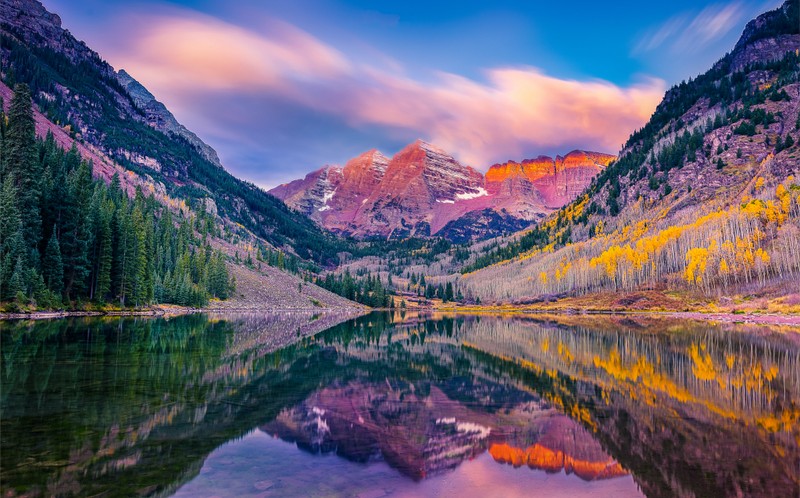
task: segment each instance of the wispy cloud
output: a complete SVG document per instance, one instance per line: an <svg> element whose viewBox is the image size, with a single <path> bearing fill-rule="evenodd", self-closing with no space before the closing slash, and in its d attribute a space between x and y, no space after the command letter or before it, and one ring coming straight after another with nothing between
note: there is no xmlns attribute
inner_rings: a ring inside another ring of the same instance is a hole
<svg viewBox="0 0 800 498"><path fill-rule="evenodd" d="M121 56L126 64L135 65L140 77L156 87L199 87L211 90L237 89L247 91L257 88L279 88L291 81L334 77L349 72L349 63L344 55L301 30L285 22L273 20L268 23L263 34L205 16L188 15L150 18L143 22L140 34Z"/></svg>
<svg viewBox="0 0 800 498"><path fill-rule="evenodd" d="M698 12L677 14L660 25L649 30L642 35L634 46L633 53L639 54L659 49L666 48L674 53L680 53L701 51L713 43L721 39L750 16L752 9L747 9L742 2L737 1L727 4L716 4L710 5Z"/></svg>
<svg viewBox="0 0 800 498"><path fill-rule="evenodd" d="M400 68L392 69L377 57L374 61L352 60L332 46L293 26L279 21L268 23L262 33L210 18L184 12L179 15L156 15L147 18L136 28L138 43L122 47L110 58L130 72L180 112L180 107L191 107L198 98L231 100L241 93L251 102L256 98L291 104L300 109L331 117L355 129L377 128L426 138L456 154L461 159L480 168L505 158L519 158L526 153L577 145L598 150L615 152L633 129L644 124L664 94L665 82L650 77L625 87L599 80L568 80L550 76L535 67L500 67L487 69L480 80L442 72L425 82L404 75ZM263 109L245 103L228 113L212 117L220 128L247 130L266 120L284 118L263 115Z"/></svg>

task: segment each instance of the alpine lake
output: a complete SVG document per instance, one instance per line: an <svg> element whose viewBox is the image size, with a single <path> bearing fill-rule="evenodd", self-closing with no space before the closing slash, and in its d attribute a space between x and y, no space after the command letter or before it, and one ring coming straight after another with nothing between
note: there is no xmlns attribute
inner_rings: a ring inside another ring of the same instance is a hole
<svg viewBox="0 0 800 498"><path fill-rule="evenodd" d="M692 321L647 316L431 315L375 313L344 321L324 314L296 313L225 315L202 314L164 318L80 318L0 322L0 496L171 496L194 497L340 496L573 497L800 497L800 335L796 328Z"/></svg>

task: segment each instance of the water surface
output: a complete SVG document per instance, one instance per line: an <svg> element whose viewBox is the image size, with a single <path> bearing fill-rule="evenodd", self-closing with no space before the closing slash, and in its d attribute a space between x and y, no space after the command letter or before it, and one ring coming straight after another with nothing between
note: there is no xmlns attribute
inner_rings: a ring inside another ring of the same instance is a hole
<svg viewBox="0 0 800 498"><path fill-rule="evenodd" d="M3 496L437 496L536 496L653 497L797 496L800 473L800 334L789 329L713 324L660 319L580 318L543 319L479 316L427 317L374 314L328 328L336 319L323 315L285 314L281 315L214 316L198 315L168 319L85 319L0 323L0 490ZM294 343L280 348L276 336Z"/></svg>

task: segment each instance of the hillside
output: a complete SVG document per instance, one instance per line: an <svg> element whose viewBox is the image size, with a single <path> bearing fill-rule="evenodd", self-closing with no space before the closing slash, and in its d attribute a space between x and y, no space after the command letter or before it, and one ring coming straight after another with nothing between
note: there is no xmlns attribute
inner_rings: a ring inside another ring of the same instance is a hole
<svg viewBox="0 0 800 498"><path fill-rule="evenodd" d="M131 172L138 178L136 184L147 183L151 190L185 203L193 210L205 209L218 215L218 225L224 226L230 240L243 239L255 244L260 239L273 246L321 264L334 262L336 253L349 247L346 243L331 237L306 218L287 209L285 205L256 186L232 176L222 168L215 151L175 120L174 116L128 73L115 70L92 50L61 27L60 17L47 11L37 0L0 1L0 59L2 63L1 79L9 87L25 82L31 89L34 100L42 114L80 144L84 159L97 159L82 149L90 149Z"/></svg>
<svg viewBox="0 0 800 498"><path fill-rule="evenodd" d="M8 156L0 173L4 185L2 213L5 219L0 238L0 299L10 311L63 307L81 309L110 306L145 306L164 303L231 309L287 309L360 308L356 304L305 281L299 270L317 270L316 264L330 264L340 250L353 247L346 241L336 239L262 190L231 176L222 168L216 152L180 123L162 103L124 71L116 72L85 45L61 28L59 17L46 11L39 2L27 1L0 2L0 95L6 120L0 126ZM31 90L30 97L16 99L12 87ZM236 292L229 292L221 275L230 275ZM22 114L9 108L28 107ZM133 251L135 266L127 263Z"/></svg>
<svg viewBox="0 0 800 498"><path fill-rule="evenodd" d="M449 153L419 139L390 158L375 150L371 150L347 162L344 167L330 166L311 172L304 178L274 188L270 192L288 205L336 233L363 239L376 237L395 238L441 236L455 242L479 240L515 232L570 202L613 160L614 156L594 152L576 151L554 158L543 156L517 163L512 161L491 166L485 176L470 166L462 165Z"/></svg>
<svg viewBox="0 0 800 498"><path fill-rule="evenodd" d="M800 171L800 17L797 0L788 0L783 6L749 23L736 47L707 72L670 89L648 123L631 136L616 161L603 171L580 197L536 227L507 243L475 252L468 260L459 283L470 297L493 301L523 301L544 295L581 294L602 290L681 289L706 295L767 293L782 294L800 291L800 183L796 177Z"/></svg>

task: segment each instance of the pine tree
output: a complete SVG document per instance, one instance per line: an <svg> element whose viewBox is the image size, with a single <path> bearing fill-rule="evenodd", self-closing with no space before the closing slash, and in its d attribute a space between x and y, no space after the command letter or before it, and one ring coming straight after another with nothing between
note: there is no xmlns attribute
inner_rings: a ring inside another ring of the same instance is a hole
<svg viewBox="0 0 800 498"><path fill-rule="evenodd" d="M89 298L92 300L96 299L102 302L106 299L111 289L111 269L113 261L112 235L111 222L113 215L114 204L107 198L108 191L103 183L99 183L95 189L90 210L90 227L92 235L91 261L92 265L90 282Z"/></svg>
<svg viewBox="0 0 800 498"><path fill-rule="evenodd" d="M24 254L24 240L22 234L22 224L16 201L16 189L14 183L13 175L9 174L5 176L0 195L0 300L13 298L16 292L10 289L9 284L18 258Z"/></svg>
<svg viewBox="0 0 800 498"><path fill-rule="evenodd" d="M25 278L28 272L22 256L19 256L16 261L9 281L8 294L10 298L16 298L20 295L25 295L26 291Z"/></svg>
<svg viewBox="0 0 800 498"><path fill-rule="evenodd" d="M454 299L454 291L453 286L451 282L448 282L446 286L445 293L445 302L453 301Z"/></svg>
<svg viewBox="0 0 800 498"><path fill-rule="evenodd" d="M131 227L133 231L131 239L135 242L132 245L132 281L131 294L132 304L139 306L146 304L149 293L148 288L149 281L148 260L144 217L141 204L137 199L132 216L132 223Z"/></svg>
<svg viewBox="0 0 800 498"><path fill-rule="evenodd" d="M73 299L84 295L87 288L87 281L91 268L89 257L89 250L91 243L91 235L88 224L89 220L88 214L92 189L91 171L88 164L80 161L78 157L72 157L72 161L78 160L79 166L68 173L67 186L67 195L64 201L64 219L60 241L65 270L64 275L64 292L68 299ZM72 152L66 155L70 159Z"/></svg>
<svg viewBox="0 0 800 498"><path fill-rule="evenodd" d="M41 237L40 184L41 176L40 165L36 157L36 144L35 127L30 90L25 84L17 84L14 89L14 95L10 104L8 129L4 141L4 175L13 175L22 223L22 232L28 254L29 261L33 264L38 264L38 247Z"/></svg>
<svg viewBox="0 0 800 498"><path fill-rule="evenodd" d="M57 228L54 226L52 233L47 245L44 257L42 261L42 275L47 288L57 295L61 294L63 289L64 269L59 245L57 237Z"/></svg>

